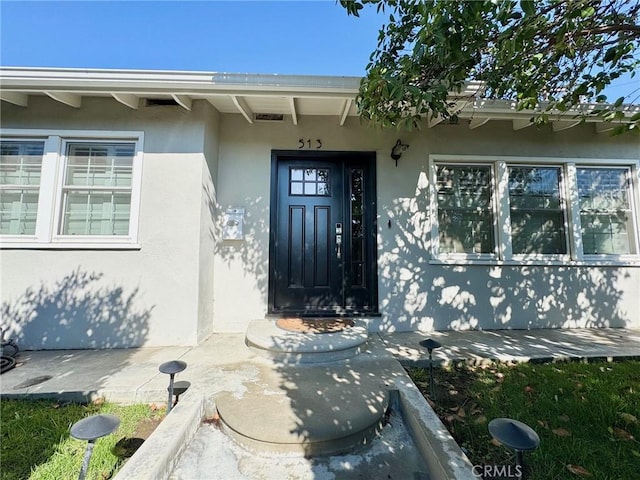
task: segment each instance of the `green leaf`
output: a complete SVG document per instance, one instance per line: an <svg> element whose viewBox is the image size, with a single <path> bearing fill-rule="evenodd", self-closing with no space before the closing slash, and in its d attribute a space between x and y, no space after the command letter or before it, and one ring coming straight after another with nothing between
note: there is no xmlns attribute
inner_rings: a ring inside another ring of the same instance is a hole
<svg viewBox="0 0 640 480"><path fill-rule="evenodd" d="M566 2L555 0L495 0L475 1L339 0L340 5L353 16L365 5L375 4L381 12L388 8L387 23L381 29L367 68L368 82L363 82L359 93L362 116L376 125L409 126L418 120L410 118L417 113L424 118L427 103L432 111L445 111L446 90L458 90L464 81L483 81L486 86L485 95L491 99L516 99L518 110L538 108L540 99L545 98L549 105L560 100L559 109L569 109L586 94L602 106L601 118L618 119L620 114L606 113L621 107L623 100L614 106L605 104L607 97L603 94L614 79L640 71L640 45L624 35L578 35L574 33L589 31L600 25L612 25L630 21L628 2L619 1L577 0ZM632 98L633 85L624 94L626 98Z"/></svg>
<svg viewBox="0 0 640 480"><path fill-rule="evenodd" d="M525 15L533 15L536 13L536 9L533 0L521 0L520 2L520 6Z"/></svg>
<svg viewBox="0 0 640 480"><path fill-rule="evenodd" d="M614 60L617 55L617 48L613 47L610 47L606 52L603 58L604 62L610 62Z"/></svg>
<svg viewBox="0 0 640 480"><path fill-rule="evenodd" d="M592 5L581 11L580 14L582 18L587 18L593 16L596 12L595 8Z"/></svg>

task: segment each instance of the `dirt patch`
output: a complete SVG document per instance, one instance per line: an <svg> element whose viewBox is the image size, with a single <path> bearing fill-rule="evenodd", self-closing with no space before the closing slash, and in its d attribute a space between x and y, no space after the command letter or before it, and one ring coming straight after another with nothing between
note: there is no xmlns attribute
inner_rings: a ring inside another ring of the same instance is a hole
<svg viewBox="0 0 640 480"><path fill-rule="evenodd" d="M162 420L163 417L158 416L144 419L138 424L134 433L131 437L124 437L117 442L113 449L113 454L122 459L128 459L141 447L144 442L155 430Z"/></svg>
<svg viewBox="0 0 640 480"><path fill-rule="evenodd" d="M149 418L145 419L138 425L134 434L135 437L145 440L154 432L157 427L162 421L163 417L157 416L158 417Z"/></svg>
<svg viewBox="0 0 640 480"><path fill-rule="evenodd" d="M282 318L277 320L276 325L281 329L292 332L317 334L332 333L339 332L354 326L354 321L350 319L320 318L303 318L296 317L292 318Z"/></svg>

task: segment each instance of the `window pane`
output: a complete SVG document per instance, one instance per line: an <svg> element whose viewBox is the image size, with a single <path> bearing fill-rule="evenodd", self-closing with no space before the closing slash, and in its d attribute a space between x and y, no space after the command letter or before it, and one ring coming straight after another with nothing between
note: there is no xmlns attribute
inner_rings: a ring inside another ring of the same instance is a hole
<svg viewBox="0 0 640 480"><path fill-rule="evenodd" d="M35 235L40 183L41 179L42 159L44 152L44 141L0 141L0 234L21 235Z"/></svg>
<svg viewBox="0 0 640 480"><path fill-rule="evenodd" d="M635 253L635 240L633 236L634 230L630 200L630 193L629 170L621 168L578 168L577 176L583 246L583 253L588 254L624 254Z"/></svg>
<svg viewBox="0 0 640 480"><path fill-rule="evenodd" d="M39 194L38 190L23 190L3 189L0 193L0 234L21 235L35 235L38 201Z"/></svg>
<svg viewBox="0 0 640 480"><path fill-rule="evenodd" d="M65 181L66 186L131 186L133 165L134 144L102 144L80 143L69 145Z"/></svg>
<svg viewBox="0 0 640 480"><path fill-rule="evenodd" d="M330 196L329 169L301 168L291 168L289 181L290 185L290 195L319 196Z"/></svg>
<svg viewBox="0 0 640 480"><path fill-rule="evenodd" d="M365 245L364 238L365 234L364 223L364 214L365 194L364 185L365 179L364 174L364 170L359 168L352 168L350 171L350 186L351 234L351 281L353 286L364 286L365 276L365 265L363 261L365 258Z"/></svg>
<svg viewBox="0 0 640 480"><path fill-rule="evenodd" d="M494 249L493 232L493 220L491 214L483 214L479 212L448 209L439 210L439 233L440 251L444 253L493 253Z"/></svg>
<svg viewBox="0 0 640 480"><path fill-rule="evenodd" d="M437 181L438 223L440 247L440 253L494 253L495 249L493 212L491 197L491 167L487 165L437 165Z"/></svg>
<svg viewBox="0 0 640 480"><path fill-rule="evenodd" d="M67 148L67 153L63 194L63 208L60 234L67 235L128 235L131 204L131 191L135 145L131 143L88 143L70 143Z"/></svg>
<svg viewBox="0 0 640 480"><path fill-rule="evenodd" d="M514 254L567 254L567 249L564 224L564 213L551 211L544 212L534 211L513 210L511 214L512 248Z"/></svg>
<svg viewBox="0 0 640 480"><path fill-rule="evenodd" d="M69 235L128 235L131 198L131 193L107 192L88 192L70 191L65 193L62 234Z"/></svg>
<svg viewBox="0 0 640 480"><path fill-rule="evenodd" d="M565 228L565 215L562 205L560 191L560 181L561 171L559 167L533 167L509 166L509 196L513 254L567 254L567 248Z"/></svg>
<svg viewBox="0 0 640 480"><path fill-rule="evenodd" d="M317 190L318 195L320 195L325 196L329 194L329 191L328 184L323 182L319 182L317 185L318 192Z"/></svg>
<svg viewBox="0 0 640 480"><path fill-rule="evenodd" d="M292 182L291 185L291 194L294 195L302 195L303 193L303 183L301 182Z"/></svg>

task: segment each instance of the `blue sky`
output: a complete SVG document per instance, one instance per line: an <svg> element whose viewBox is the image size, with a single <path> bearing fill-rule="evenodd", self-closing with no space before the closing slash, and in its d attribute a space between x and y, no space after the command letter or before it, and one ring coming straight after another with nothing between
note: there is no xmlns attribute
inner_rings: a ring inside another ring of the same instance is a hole
<svg viewBox="0 0 640 480"><path fill-rule="evenodd" d="M133 1L123 0L101 1L64 1L0 0L0 65L12 66L215 71L220 72L355 76L364 76L370 54L376 46L379 27L386 18L383 14L377 15L374 8L363 9L360 18L351 17L333 0L247 1L243 0L227 1L202 0L198 1ZM632 92L639 82L626 76L618 80L619 87L606 89L610 100ZM639 102L637 90L627 101Z"/></svg>
<svg viewBox="0 0 640 480"><path fill-rule="evenodd" d="M370 9L360 18L351 17L333 0L298 1L73 1L0 1L1 28L1 64L7 66L23 66L192 70L228 72L363 76L369 56L376 46L378 30L383 18Z"/></svg>

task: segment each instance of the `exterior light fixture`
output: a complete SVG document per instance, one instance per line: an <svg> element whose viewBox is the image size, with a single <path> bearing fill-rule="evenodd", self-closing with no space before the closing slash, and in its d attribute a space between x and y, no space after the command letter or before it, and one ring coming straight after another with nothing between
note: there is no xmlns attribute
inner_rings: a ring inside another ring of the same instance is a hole
<svg viewBox="0 0 640 480"><path fill-rule="evenodd" d="M165 362L159 366L159 372L170 375L170 381L168 389L168 395L167 414L169 414L171 410L173 401L174 387L174 378L175 374L185 370L187 366L186 362L178 360L172 360L174 361ZM184 388L181 393L187 388Z"/></svg>
<svg viewBox="0 0 640 480"><path fill-rule="evenodd" d="M78 479L83 480L85 479L94 446L97 439L110 434L116 430L120 423L120 419L114 415L106 414L100 414L85 418L77 422L71 427L70 432L71 436L79 440L84 440L88 441L87 447Z"/></svg>
<svg viewBox="0 0 640 480"><path fill-rule="evenodd" d="M441 347L441 344L435 340L429 338L425 340L419 342L420 345L428 350L429 358L429 366L430 388L430 394L435 401L436 396L434 380L433 373L433 363L432 354L433 350Z"/></svg>
<svg viewBox="0 0 640 480"><path fill-rule="evenodd" d="M409 144L403 144L401 140L399 138L391 151L391 157L395 162L396 168L398 164L398 161L401 157L402 153L409 148Z"/></svg>
<svg viewBox="0 0 640 480"><path fill-rule="evenodd" d="M537 433L529 426L519 421L507 418L497 418L490 421L488 425L488 429L493 438L507 447L516 451L516 461L520 471L520 478L526 478L525 474L525 468L523 456L523 452L533 450L539 446L540 439Z"/></svg>

